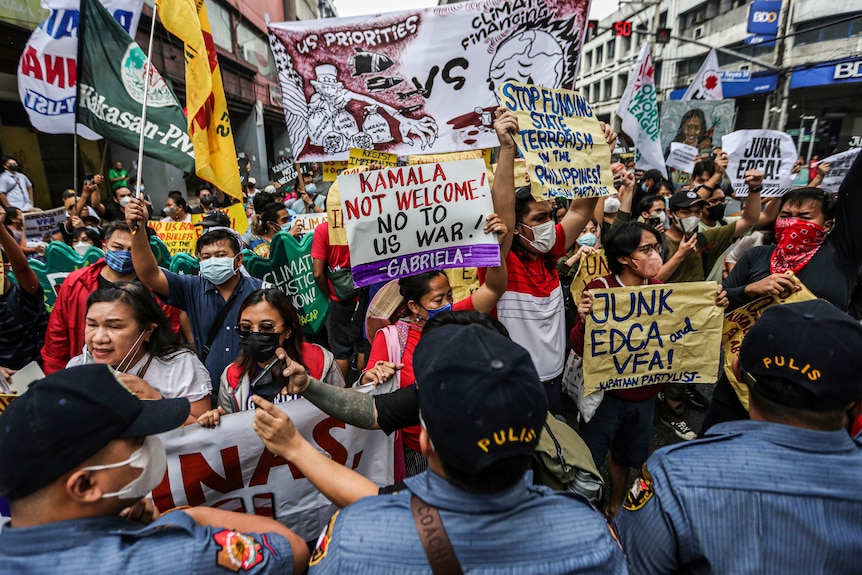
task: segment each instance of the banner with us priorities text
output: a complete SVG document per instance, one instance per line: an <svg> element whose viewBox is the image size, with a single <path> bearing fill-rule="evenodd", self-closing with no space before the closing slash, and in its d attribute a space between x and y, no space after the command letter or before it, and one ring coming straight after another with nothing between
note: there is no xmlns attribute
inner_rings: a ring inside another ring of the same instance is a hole
<svg viewBox="0 0 862 575"><path fill-rule="evenodd" d="M497 266L501 262L497 235L484 233L485 218L494 212L484 159L461 161L389 168L352 174L343 173L338 178L354 281L357 287L433 270L452 268Z"/></svg>
<svg viewBox="0 0 862 575"><path fill-rule="evenodd" d="M290 528L305 540L314 540L320 533L336 508L287 460L268 452L253 429L254 409L221 417L219 427L208 429L195 424L159 435L167 451L168 466L164 481L151 493L158 509L169 509L181 505L204 506L271 517ZM306 400L301 398L278 405L295 423L298 432L335 461L356 471L381 486L392 484L394 475L393 454L393 436L387 437L381 430L363 430L340 422L322 412ZM381 386L383 392L390 390L391 383Z"/></svg>
<svg viewBox="0 0 862 575"><path fill-rule="evenodd" d="M633 287L592 290L593 306L586 323L583 367L585 382L585 396L600 391L622 390L660 383L715 383L718 369L724 309L715 305L717 283L713 282L691 282Z"/></svg>
<svg viewBox="0 0 862 575"><path fill-rule="evenodd" d="M497 86L510 79L555 88L572 87L577 74L589 6L588 0L478 0L428 8L353 17L270 23L269 37L280 85L288 135L298 162L345 160L351 147L373 149L400 155L449 152L497 146L493 122Z"/></svg>
<svg viewBox="0 0 862 575"><path fill-rule="evenodd" d="M154 229L157 235L163 242L167 248L171 256L174 256L181 252L194 254L198 237L197 229L192 222L163 222L150 222L148 225Z"/></svg>
<svg viewBox="0 0 862 575"><path fill-rule="evenodd" d="M515 140L519 149L526 159L530 175L531 194L540 201L550 197L583 198L608 195L613 188L613 176L610 170L611 151L592 108L578 92L549 88L509 81L499 86L501 104L517 114L519 122L519 133Z"/></svg>
<svg viewBox="0 0 862 575"><path fill-rule="evenodd" d="M779 197L791 189L796 176L791 172L797 158L796 146L791 136L783 132L772 130L738 130L722 137L722 148L728 155L728 166L726 172L731 181L736 198L747 197L749 187L744 183L745 171L752 169L761 170L764 174L761 197Z"/></svg>

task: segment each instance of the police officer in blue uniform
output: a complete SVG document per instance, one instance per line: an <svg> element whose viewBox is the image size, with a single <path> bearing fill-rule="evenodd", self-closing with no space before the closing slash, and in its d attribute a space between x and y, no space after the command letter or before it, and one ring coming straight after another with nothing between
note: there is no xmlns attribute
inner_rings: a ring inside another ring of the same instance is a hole
<svg viewBox="0 0 862 575"><path fill-rule="evenodd" d="M32 384L27 392L14 400L0 416L0 493L11 501L11 520L0 528L0 572L26 574L69 574L92 573L133 574L182 573L302 573L309 556L305 541L272 519L206 508L172 511L160 517L146 495L162 481L166 468L165 448L155 434L181 426L190 413L187 399L139 400L103 365L89 365L62 370Z"/></svg>
<svg viewBox="0 0 862 575"><path fill-rule="evenodd" d="M405 481L406 489L395 494L363 498L334 516L312 556L310 574L431 574L426 545L438 562L442 552L449 561L440 572L453 573L478 569L487 574L626 573L625 559L602 516L580 494L556 492L531 484L531 459L548 410L546 394L528 352L503 335L477 325L444 325L424 335L414 351L413 362L417 382L421 425L420 445L430 469ZM451 545L445 546L439 536L445 531Z"/></svg>
<svg viewBox="0 0 862 575"><path fill-rule="evenodd" d="M737 378L749 386L751 420L722 423L711 428L704 439L660 449L650 457L631 490L616 524L632 573L744 573L773 574L802 573L859 574L862 554L862 490L858 489L862 471L862 441L850 437L846 429L862 407L862 325L822 299L802 303L779 305L767 310L746 335L733 368Z"/></svg>

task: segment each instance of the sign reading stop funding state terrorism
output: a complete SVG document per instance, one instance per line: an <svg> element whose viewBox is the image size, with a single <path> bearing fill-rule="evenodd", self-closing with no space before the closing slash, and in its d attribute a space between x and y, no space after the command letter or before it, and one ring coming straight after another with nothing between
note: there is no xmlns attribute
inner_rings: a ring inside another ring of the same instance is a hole
<svg viewBox="0 0 862 575"><path fill-rule="evenodd" d="M477 159L461 161L389 168L339 176L338 181L355 285L359 287L381 281L447 268L496 266L500 264L500 252L496 235L484 233L485 218L494 211L484 160Z"/></svg>
<svg viewBox="0 0 862 575"><path fill-rule="evenodd" d="M722 331L723 309L715 305L717 283L713 282L691 282L685 283L591 290L593 297L592 311L587 318L584 345L584 360L585 396L600 391L622 390L660 383L715 383L717 374Z"/></svg>

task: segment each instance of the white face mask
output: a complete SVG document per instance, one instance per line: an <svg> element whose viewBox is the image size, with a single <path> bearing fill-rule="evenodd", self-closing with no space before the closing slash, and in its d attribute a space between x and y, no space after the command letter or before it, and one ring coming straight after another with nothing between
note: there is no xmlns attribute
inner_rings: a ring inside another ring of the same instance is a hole
<svg viewBox="0 0 862 575"><path fill-rule="evenodd" d="M122 198L118 202L121 207L125 207L128 206L131 200L131 196L126 196Z"/></svg>
<svg viewBox="0 0 862 575"><path fill-rule="evenodd" d="M126 460L116 463L86 467L81 470L94 471L117 468L127 465L143 470L141 474L117 492L102 494L101 499L116 497L121 499L138 500L146 496L161 483L167 468L167 462L165 449L161 441L156 436L146 436L143 445Z"/></svg>
<svg viewBox="0 0 862 575"><path fill-rule="evenodd" d="M690 235L696 232L698 228L700 220L699 216L689 216L684 218L676 218L676 226L686 235Z"/></svg>
<svg viewBox="0 0 862 575"><path fill-rule="evenodd" d="M92 245L85 242L78 242L73 245L73 248L78 255L83 256Z"/></svg>
<svg viewBox="0 0 862 575"><path fill-rule="evenodd" d="M534 239L532 241L523 236L521 236L528 244L541 253L549 253L556 243L556 226L555 221L551 220L542 224L532 227L522 224L520 225L532 230Z"/></svg>

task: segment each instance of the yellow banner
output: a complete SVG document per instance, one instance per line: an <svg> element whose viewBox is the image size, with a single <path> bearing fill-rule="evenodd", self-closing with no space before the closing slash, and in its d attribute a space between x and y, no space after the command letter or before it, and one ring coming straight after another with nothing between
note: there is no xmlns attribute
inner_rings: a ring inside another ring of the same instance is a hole
<svg viewBox="0 0 862 575"><path fill-rule="evenodd" d="M19 396L12 394L0 394L0 415L13 400Z"/></svg>
<svg viewBox="0 0 862 575"><path fill-rule="evenodd" d="M484 158L486 161L486 167L490 167L490 151L478 149L466 151L448 153L421 155L412 155L407 157L407 165L416 165L432 163L440 163L454 161L475 159Z"/></svg>
<svg viewBox="0 0 862 575"><path fill-rule="evenodd" d="M713 282L691 282L633 287L592 290L593 307L586 323L583 366L585 396L600 391L622 390L660 383L715 383L717 374L722 331L723 309L715 305L717 283Z"/></svg>
<svg viewBox="0 0 862 575"><path fill-rule="evenodd" d="M509 81L499 86L501 104L514 112L519 119L519 133L515 140L528 165L532 195L539 201L558 196L574 199L605 196L613 191L613 177L610 171L611 152L594 111L579 92L538 86Z"/></svg>
<svg viewBox="0 0 862 575"><path fill-rule="evenodd" d="M227 215L230 220L230 227L241 234L245 233L250 225L243 204L234 204L225 208L218 209ZM203 220L205 214L192 214L192 223L196 224ZM203 230L200 226L194 226L198 237L200 236Z"/></svg>
<svg viewBox="0 0 862 575"><path fill-rule="evenodd" d="M322 180L328 182L335 182L338 174L349 166L347 161L329 161L323 162L322 175Z"/></svg>
<svg viewBox="0 0 862 575"><path fill-rule="evenodd" d="M601 249L592 254L582 254L579 265L578 271L571 285L570 290L575 304L577 304L586 285L598 278L611 274L603 249Z"/></svg>
<svg viewBox="0 0 862 575"><path fill-rule="evenodd" d="M158 16L167 30L183 41L186 67L186 104L188 120L188 133L194 145L196 172L199 177L210 182L226 193L242 201L242 194L235 148L220 69L204 0L158 0Z"/></svg>
<svg viewBox="0 0 862 575"><path fill-rule="evenodd" d="M467 298L478 289L480 284L478 279L477 268L451 268L443 270L448 276L453 295L453 301L458 302Z"/></svg>
<svg viewBox="0 0 862 575"><path fill-rule="evenodd" d="M724 356L723 369L731 384L745 409L749 410L749 393L747 385L738 381L733 373L732 366L734 358L738 357L740 346L745 336L766 309L775 305L790 303L796 303L816 299L815 295L796 278L796 283L803 288L783 298L773 295L760 298L728 313L724 320L722 338L722 346L724 350Z"/></svg>
<svg viewBox="0 0 862 575"><path fill-rule="evenodd" d="M166 246L171 256L175 256L177 253L184 252L191 254L195 253L196 242L199 235L200 227L196 228L192 222L150 222L149 226L153 228L158 236Z"/></svg>
<svg viewBox="0 0 862 575"><path fill-rule="evenodd" d="M384 167L392 167L397 166L398 162L397 155L374 150L370 150L351 148L349 152L348 167L365 166L376 165Z"/></svg>

